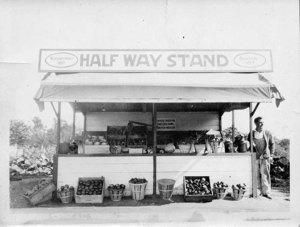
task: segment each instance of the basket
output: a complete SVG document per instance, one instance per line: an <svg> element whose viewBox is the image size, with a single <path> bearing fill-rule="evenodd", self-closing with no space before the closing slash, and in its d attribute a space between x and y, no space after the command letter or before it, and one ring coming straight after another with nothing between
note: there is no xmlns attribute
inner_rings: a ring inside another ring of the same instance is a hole
<svg viewBox="0 0 300 227"><path fill-rule="evenodd" d="M174 186L176 181L172 179L161 179L157 181L158 185L158 187L160 194L161 198L165 200L169 200L171 197L173 192Z"/></svg>
<svg viewBox="0 0 300 227"><path fill-rule="evenodd" d="M228 190L224 188L214 188L213 190L214 194L217 199L224 199L226 197Z"/></svg>
<svg viewBox="0 0 300 227"><path fill-rule="evenodd" d="M110 197L112 201L121 201L123 196L124 190L114 189L110 190L109 191Z"/></svg>
<svg viewBox="0 0 300 227"><path fill-rule="evenodd" d="M51 199L52 197L52 191L53 193L56 189L55 185L52 183L50 183L43 188L37 191L30 196L24 196L30 203L32 205L36 205L40 203L44 202Z"/></svg>
<svg viewBox="0 0 300 227"><path fill-rule="evenodd" d="M237 200L241 200L243 198L246 191L247 190L239 189L233 189L232 199L233 197L233 199L239 201Z"/></svg>
<svg viewBox="0 0 300 227"><path fill-rule="evenodd" d="M180 151L180 153L189 153L191 148L191 144L178 144L178 147Z"/></svg>
<svg viewBox="0 0 300 227"><path fill-rule="evenodd" d="M204 154L205 152L205 144L195 144L194 147L195 145L195 149L198 154Z"/></svg>
<svg viewBox="0 0 300 227"><path fill-rule="evenodd" d="M132 199L135 200L143 200L145 195L145 190L148 182L139 184L134 184L129 182L130 187L131 189L132 195Z"/></svg>
<svg viewBox="0 0 300 227"><path fill-rule="evenodd" d="M75 194L75 202L78 203L103 203L103 198L105 187L105 178L103 177L87 177L83 178L79 178L78 180L78 184L80 180L101 180L103 181L102 192L100 195L79 195Z"/></svg>
<svg viewBox="0 0 300 227"><path fill-rule="evenodd" d="M122 147L118 145L116 146L112 146L114 145L110 146L110 148L109 149L112 154L120 154L122 150Z"/></svg>
<svg viewBox="0 0 300 227"><path fill-rule="evenodd" d="M67 204L72 202L74 197L74 190L71 190L64 193L60 192L57 193L58 198L60 199L62 203Z"/></svg>

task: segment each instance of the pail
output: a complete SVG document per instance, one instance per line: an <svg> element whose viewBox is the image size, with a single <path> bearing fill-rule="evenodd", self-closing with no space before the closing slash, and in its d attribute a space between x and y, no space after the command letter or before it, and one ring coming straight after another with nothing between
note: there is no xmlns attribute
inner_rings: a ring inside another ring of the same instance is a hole
<svg viewBox="0 0 300 227"><path fill-rule="evenodd" d="M172 179L161 179L157 181L158 185L158 187L160 194L161 198L165 200L169 200L171 197L173 192L174 186L176 181Z"/></svg>
<svg viewBox="0 0 300 227"><path fill-rule="evenodd" d="M233 150L233 145L232 141L225 141L225 153L231 153L235 150Z"/></svg>

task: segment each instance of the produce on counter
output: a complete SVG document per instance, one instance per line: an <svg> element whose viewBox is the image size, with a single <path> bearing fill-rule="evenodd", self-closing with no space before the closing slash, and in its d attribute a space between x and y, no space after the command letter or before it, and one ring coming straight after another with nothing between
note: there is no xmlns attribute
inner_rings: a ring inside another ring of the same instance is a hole
<svg viewBox="0 0 300 227"><path fill-rule="evenodd" d="M140 184L147 183L147 180L144 178L132 178L129 182L129 183L136 184Z"/></svg>
<svg viewBox="0 0 300 227"><path fill-rule="evenodd" d="M31 196L36 192L44 188L49 184L53 182L52 181L51 179L42 179L41 181L30 190L27 191L23 194L27 197L30 197Z"/></svg>
<svg viewBox="0 0 300 227"><path fill-rule="evenodd" d="M103 184L104 184L103 180L97 179L93 180L80 180L76 191L76 195L100 195L102 194Z"/></svg>
<svg viewBox="0 0 300 227"><path fill-rule="evenodd" d="M88 135L87 136L87 137L85 141L85 144L88 145L106 145L108 144L106 139L102 136Z"/></svg>
<svg viewBox="0 0 300 227"><path fill-rule="evenodd" d="M186 189L185 194L188 195L211 195L211 189L209 181L204 177L200 177L202 178L193 178L185 179L185 187Z"/></svg>
<svg viewBox="0 0 300 227"><path fill-rule="evenodd" d="M174 144L170 143L166 145L164 149L166 153L173 153L174 152L176 148L175 148Z"/></svg>

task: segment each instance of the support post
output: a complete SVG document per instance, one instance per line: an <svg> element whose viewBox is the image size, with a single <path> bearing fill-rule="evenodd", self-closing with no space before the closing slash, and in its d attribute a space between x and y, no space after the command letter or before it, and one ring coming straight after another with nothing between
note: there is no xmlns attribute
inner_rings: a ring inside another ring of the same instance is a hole
<svg viewBox="0 0 300 227"><path fill-rule="evenodd" d="M72 139L75 139L75 128L76 114L76 102L74 102L73 109L73 119L72 134Z"/></svg>
<svg viewBox="0 0 300 227"><path fill-rule="evenodd" d="M154 102L152 105L152 120L153 138L153 195L156 196L156 192L157 170L157 150L157 116L156 105Z"/></svg>
<svg viewBox="0 0 300 227"><path fill-rule="evenodd" d="M253 198L257 198L257 172L256 159L256 155L253 151L253 135L252 130L253 132L252 125L252 103L250 103L249 108L249 120L250 138L250 147L251 157L252 175L252 190Z"/></svg>
<svg viewBox="0 0 300 227"><path fill-rule="evenodd" d="M232 141L234 144L235 136L234 132L235 130L235 113L233 109L232 111Z"/></svg>
<svg viewBox="0 0 300 227"><path fill-rule="evenodd" d="M83 134L83 152L85 155L85 148L86 134L86 113L83 113L84 117L84 126L83 131L84 129Z"/></svg>
<svg viewBox="0 0 300 227"><path fill-rule="evenodd" d="M61 124L61 102L58 102L57 118L57 146L56 153L57 155L59 150L60 144Z"/></svg>

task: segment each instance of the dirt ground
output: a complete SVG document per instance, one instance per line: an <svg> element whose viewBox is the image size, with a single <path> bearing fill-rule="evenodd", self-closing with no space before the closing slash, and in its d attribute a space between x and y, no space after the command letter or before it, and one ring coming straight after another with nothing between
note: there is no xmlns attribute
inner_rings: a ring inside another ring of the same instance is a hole
<svg viewBox="0 0 300 227"><path fill-rule="evenodd" d="M97 224L118 226L122 225L135 226L188 226L195 226L204 225L213 226L217 225L222 226L226 223L234 221L235 225L244 226L236 224L242 222L248 225L255 226L271 226L291 226L293 219L290 213L290 194L286 187L277 188L273 187L272 192L273 199L270 200L263 197L253 198L244 198L239 201L233 201L230 196L222 200L215 200L206 203L192 202L184 202L183 196L172 196L172 201L163 200L159 197L145 196L145 199L141 201L135 201L130 197L125 197L119 202L113 202L106 196L102 204L88 204L80 205L73 202L70 204L63 204L58 201L49 201L34 207L30 205L26 199L22 196L26 190L30 189L42 178L35 178L33 179L24 179L20 181L10 181L10 201L11 205L10 214L3 221L7 224L51 224L55 225L68 224Z"/></svg>
<svg viewBox="0 0 300 227"><path fill-rule="evenodd" d="M70 204L63 204L59 201L49 201L38 205L37 207L72 207L93 206L106 207L110 206L114 207L135 206L159 206L177 203L185 203L183 197L184 196L173 196L171 201L166 200L162 200L159 196L154 197L152 196L145 196L145 199L140 201L135 201L130 197L125 197L119 202L115 202L111 201L109 197L105 197L102 204L76 204L74 201ZM260 197L256 199L250 198L245 198L241 201L234 201L229 194L225 199L221 201L213 200L212 204L218 202L219 204L218 208L227 206L232 207L233 204L238 204L246 210L252 210L251 204L255 204L259 202L263 205L263 203L268 202L274 203L273 208L276 209L276 207L281 206L280 211L289 210L289 204L290 196L288 187L273 187L272 190L273 199L269 202L267 198ZM34 178L26 178L19 181L10 181L10 208L32 208L27 199L23 197L24 193L38 183L38 181L46 177L38 177ZM203 203L203 206L213 209L210 203ZM255 208L254 210L259 208L254 206ZM244 202L246 200L249 202Z"/></svg>

